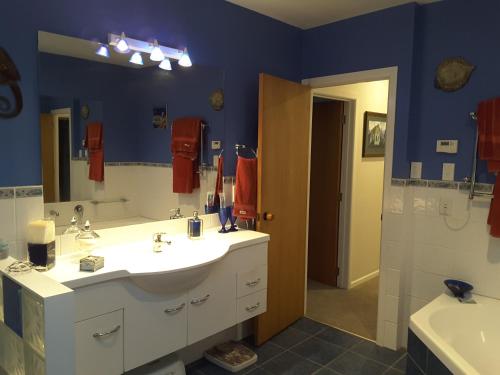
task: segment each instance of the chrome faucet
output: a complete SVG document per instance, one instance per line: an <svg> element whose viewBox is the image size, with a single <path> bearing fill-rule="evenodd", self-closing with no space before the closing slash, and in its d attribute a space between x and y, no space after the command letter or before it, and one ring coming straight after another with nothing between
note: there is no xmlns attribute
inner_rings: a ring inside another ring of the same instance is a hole
<svg viewBox="0 0 500 375"><path fill-rule="evenodd" d="M49 211L49 216L52 217L59 217L60 213L57 211L53 209Z"/></svg>
<svg viewBox="0 0 500 375"><path fill-rule="evenodd" d="M184 215L181 214L181 209L179 208L174 208L176 209L172 209L169 211L175 213L172 215L170 215L170 219L175 219L184 218Z"/></svg>
<svg viewBox="0 0 500 375"><path fill-rule="evenodd" d="M171 245L173 241L166 239L167 234L164 232L158 232L153 235L153 252L162 252L163 250L165 245Z"/></svg>

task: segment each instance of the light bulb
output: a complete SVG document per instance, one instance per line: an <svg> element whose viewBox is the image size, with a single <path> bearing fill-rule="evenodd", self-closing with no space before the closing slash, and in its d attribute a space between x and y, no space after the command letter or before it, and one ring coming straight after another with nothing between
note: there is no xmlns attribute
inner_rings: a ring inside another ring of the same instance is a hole
<svg viewBox="0 0 500 375"><path fill-rule="evenodd" d="M107 46L102 44L101 43L96 51L96 54L103 57L108 58L109 58L109 51Z"/></svg>
<svg viewBox="0 0 500 375"><path fill-rule="evenodd" d="M157 40L154 40L153 48L150 55L150 59L153 61L161 61L164 59L164 55L158 44Z"/></svg>
<svg viewBox="0 0 500 375"><path fill-rule="evenodd" d="M140 52L135 52L131 57L128 62L139 65L143 65L143 61L142 56Z"/></svg>
<svg viewBox="0 0 500 375"><path fill-rule="evenodd" d="M172 67L169 58L164 58L164 60L159 64L159 68L164 70L168 70L168 71L172 70Z"/></svg>
<svg viewBox="0 0 500 375"><path fill-rule="evenodd" d="M122 32L120 38L115 47L115 50L120 53L128 53L130 49L129 50L129 46L126 40L126 37L124 32Z"/></svg>
<svg viewBox="0 0 500 375"><path fill-rule="evenodd" d="M185 48L181 57L178 63L179 63L180 66L187 67L191 67L192 65L192 63L188 53L187 48Z"/></svg>

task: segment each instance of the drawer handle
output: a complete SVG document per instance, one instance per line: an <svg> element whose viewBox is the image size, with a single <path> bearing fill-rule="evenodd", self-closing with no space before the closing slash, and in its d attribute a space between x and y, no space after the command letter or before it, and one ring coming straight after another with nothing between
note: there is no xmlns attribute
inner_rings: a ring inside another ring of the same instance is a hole
<svg viewBox="0 0 500 375"><path fill-rule="evenodd" d="M202 304L208 300L210 296L210 294L207 294L207 295L201 298L193 299L191 302L192 305L198 305Z"/></svg>
<svg viewBox="0 0 500 375"><path fill-rule="evenodd" d="M165 313L170 314L176 313L180 311L184 308L186 304L184 303L182 303L182 304L178 306L173 308L169 308L164 311Z"/></svg>
<svg viewBox="0 0 500 375"><path fill-rule="evenodd" d="M118 332L121 327L120 324L110 331L103 333L94 333L93 336L95 338L101 338L115 333Z"/></svg>
<svg viewBox="0 0 500 375"><path fill-rule="evenodd" d="M246 307L246 310L247 312L251 312L259 308L260 306L260 302L258 302L254 305Z"/></svg>
<svg viewBox="0 0 500 375"><path fill-rule="evenodd" d="M258 279L251 281L247 281L246 284L248 287L253 287L260 283L261 279L262 278L256 278Z"/></svg>

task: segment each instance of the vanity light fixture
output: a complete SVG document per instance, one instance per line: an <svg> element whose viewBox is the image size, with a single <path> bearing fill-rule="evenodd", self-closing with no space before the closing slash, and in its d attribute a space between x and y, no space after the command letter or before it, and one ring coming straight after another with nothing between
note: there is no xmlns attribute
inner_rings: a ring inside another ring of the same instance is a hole
<svg viewBox="0 0 500 375"><path fill-rule="evenodd" d="M168 71L172 70L171 62L170 61L168 57L165 57L163 61L159 64L159 68L163 70L168 70Z"/></svg>
<svg viewBox="0 0 500 375"><path fill-rule="evenodd" d="M192 63L188 53L187 48L185 48L180 59L179 60L179 65L185 67L191 67L192 65Z"/></svg>
<svg viewBox="0 0 500 375"><path fill-rule="evenodd" d="M107 46L103 44L99 44L99 46L96 51L96 54L103 57L108 58L109 58L110 55L109 50Z"/></svg>
<svg viewBox="0 0 500 375"><path fill-rule="evenodd" d="M122 32L115 46L115 50L120 53L128 53L130 50L129 45L126 39L125 33L123 32Z"/></svg>
<svg viewBox="0 0 500 375"><path fill-rule="evenodd" d="M134 52L130 59L129 58L129 62L138 65L143 65L143 61L142 56L140 52Z"/></svg>
<svg viewBox="0 0 500 375"><path fill-rule="evenodd" d="M164 55L158 44L158 42L155 38L153 45L153 48L150 55L150 60L159 62L164 60L165 56Z"/></svg>

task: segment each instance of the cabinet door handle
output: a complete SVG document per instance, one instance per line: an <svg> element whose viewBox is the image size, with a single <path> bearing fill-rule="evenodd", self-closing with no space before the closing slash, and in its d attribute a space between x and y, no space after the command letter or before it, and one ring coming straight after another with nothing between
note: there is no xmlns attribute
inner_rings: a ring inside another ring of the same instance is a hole
<svg viewBox="0 0 500 375"><path fill-rule="evenodd" d="M198 298L191 300L191 304L193 305L197 305L202 304L208 300L210 296L210 294L207 294L207 295L201 298Z"/></svg>
<svg viewBox="0 0 500 375"><path fill-rule="evenodd" d="M260 307L260 302L258 302L254 305L246 307L246 311L249 312L251 312L255 310Z"/></svg>
<svg viewBox="0 0 500 375"><path fill-rule="evenodd" d="M95 338L101 338L115 333L118 332L121 327L120 324L113 329L107 332L101 333L94 333L93 336Z"/></svg>
<svg viewBox="0 0 500 375"><path fill-rule="evenodd" d="M184 308L186 304L184 303L181 304L181 305L171 308L166 308L168 309L164 310L165 313L170 314L176 313L180 311Z"/></svg>
<svg viewBox="0 0 500 375"><path fill-rule="evenodd" d="M252 281L248 281L246 282L246 286L251 287L253 287L260 283L261 279L262 278L258 278Z"/></svg>

